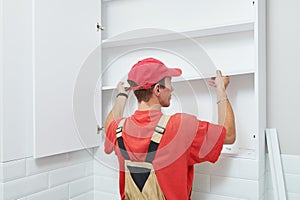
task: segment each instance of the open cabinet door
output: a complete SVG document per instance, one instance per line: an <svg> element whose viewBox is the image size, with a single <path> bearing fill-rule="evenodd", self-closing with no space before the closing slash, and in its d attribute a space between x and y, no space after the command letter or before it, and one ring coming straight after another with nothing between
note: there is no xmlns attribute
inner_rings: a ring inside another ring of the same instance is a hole
<svg viewBox="0 0 300 200"><path fill-rule="evenodd" d="M101 90L98 84L98 80L101 75L101 47L100 49L101 34L96 27L101 15L101 1L97 0L78 0L74 1L70 0L39 0L34 2L34 63L33 67L34 109L33 119L34 123L34 157L42 157L87 148L96 146L100 142L100 137L97 133L97 125L99 124L101 109Z"/></svg>

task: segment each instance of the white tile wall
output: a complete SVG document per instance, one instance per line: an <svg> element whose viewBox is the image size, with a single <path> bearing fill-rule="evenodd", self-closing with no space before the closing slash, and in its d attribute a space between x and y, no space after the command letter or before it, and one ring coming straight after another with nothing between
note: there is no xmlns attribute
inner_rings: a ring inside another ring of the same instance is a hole
<svg viewBox="0 0 300 200"><path fill-rule="evenodd" d="M48 188L48 174L40 174L36 175L30 176L24 178L18 179L4 183L3 187L4 197L3 199L7 200L12 199L16 199L39 192Z"/></svg>
<svg viewBox="0 0 300 200"><path fill-rule="evenodd" d="M293 174L286 174L288 173L285 174L286 188L289 193L299 193L300 195L300 173L299 175Z"/></svg>
<svg viewBox="0 0 300 200"><path fill-rule="evenodd" d="M294 174L298 174L299 176L300 172L300 156L294 155L282 155L282 159L283 169L285 173Z"/></svg>
<svg viewBox="0 0 300 200"><path fill-rule="evenodd" d="M226 157L221 157L216 164L204 163L200 164L195 167L195 175L193 189L193 199L213 199L211 200L220 199L230 200L243 199L259 199L259 182L258 177L259 175L258 164L256 160ZM116 199L115 195L117 194L117 199L119 199L118 169L117 171L116 166L117 165L104 163L100 160L95 160L94 167L95 179L94 177L95 186L95 199ZM109 158L101 153L99 148L95 153L98 157L102 157L112 163L114 154L110 155ZM117 162L117 160L113 161Z"/></svg>
<svg viewBox="0 0 300 200"><path fill-rule="evenodd" d="M65 154L57 155L41 159L26 158L10 162L0 163L0 200L58 200L62 199L77 200L120 200L119 189L117 165L107 165L98 160L91 157L91 151L78 151ZM203 163L195 167L195 174L192 197L193 200L236 200L246 199L274 200L271 180L268 159L266 163L265 182L265 190L263 195L259 195L259 185L257 164L255 160L250 160L237 158L223 157L215 164ZM296 200L300 199L300 169L299 171L300 156L282 155L282 159L287 189L288 200ZM96 157L99 156L98 151L92 151ZM116 156L112 154L111 157ZM117 160L111 159L115 162Z"/></svg>
<svg viewBox="0 0 300 200"><path fill-rule="evenodd" d="M300 156L294 155L283 155L285 154L281 155L281 156L283 168L286 187L286 192L289 200L299 200L300 198L300 166L299 168L300 160ZM270 171L270 167L269 163L268 154L266 157L266 171L265 180L266 178L265 185L265 200L273 200L274 198L272 183L272 179Z"/></svg>
<svg viewBox="0 0 300 200"><path fill-rule="evenodd" d="M119 194L119 183L118 179L103 176L99 176L95 175L94 180L95 185L94 186L96 191L100 191L102 192L115 194Z"/></svg>
<svg viewBox="0 0 300 200"><path fill-rule="evenodd" d="M83 194L73 198L70 200L93 200L95 198L94 195L94 191L89 191L91 192L85 193Z"/></svg>
<svg viewBox="0 0 300 200"><path fill-rule="evenodd" d="M204 193L193 191L192 194L192 199L197 200L201 199L202 200L242 200L244 199L231 197L226 196L218 195L206 193Z"/></svg>
<svg viewBox="0 0 300 200"><path fill-rule="evenodd" d="M202 192L210 192L210 176L208 175L201 174L197 173L196 172L194 176L193 191Z"/></svg>
<svg viewBox="0 0 300 200"><path fill-rule="evenodd" d="M94 171L95 175L109 177L113 178L118 179L119 175L119 171L118 170L102 164L96 161L95 160Z"/></svg>
<svg viewBox="0 0 300 200"><path fill-rule="evenodd" d="M96 200L120 200L120 196L117 194L108 193L97 191L95 191L94 198Z"/></svg>
<svg viewBox="0 0 300 200"><path fill-rule="evenodd" d="M300 193L288 193L288 199L291 200L299 200L300 198Z"/></svg>
<svg viewBox="0 0 300 200"><path fill-rule="evenodd" d="M63 185L46 190L33 195L27 197L26 200L61 200L65 200L69 198L69 188L67 184L66 184L64 185Z"/></svg>
<svg viewBox="0 0 300 200"><path fill-rule="evenodd" d="M116 200L120 199L119 190L119 179L118 181L119 176L118 165L117 160L115 154L105 155L103 151L103 148L99 148L95 151L95 155L96 159L94 161L94 178L95 200Z"/></svg>
<svg viewBox="0 0 300 200"><path fill-rule="evenodd" d="M49 183L50 187L52 187L66 183L79 179L85 177L86 171L86 164L85 163L81 164L72 166L66 167L49 172Z"/></svg>
<svg viewBox="0 0 300 200"><path fill-rule="evenodd" d="M37 159L30 158L26 159L27 172L27 176L28 175L36 174L53 170L58 169L63 167L68 166L68 155L66 154L61 154L53 156Z"/></svg>
<svg viewBox="0 0 300 200"><path fill-rule="evenodd" d="M255 200L259 199L259 192L258 187L259 189L258 181L249 180L245 179L241 179L235 178L225 177L211 176L211 193L220 195L232 197L243 198L251 200Z"/></svg>
<svg viewBox="0 0 300 200"><path fill-rule="evenodd" d="M92 176L88 176L90 177L87 177L71 182L69 185L70 198L72 198L88 192L93 190L94 188L94 177Z"/></svg>
<svg viewBox="0 0 300 200"><path fill-rule="evenodd" d="M3 200L62 200L70 199L75 200L94 200L94 175L93 148L88 151L86 150L72 152L48 157L39 159L33 159L32 157L3 163L0 163L0 189L1 194L0 199Z"/></svg>
<svg viewBox="0 0 300 200"><path fill-rule="evenodd" d="M231 177L240 178L253 180L257 180L259 176L258 162L257 160L247 159L238 158L226 157L220 157L218 161L214 164L207 162L199 164L195 167L195 172L200 173L209 174L213 175Z"/></svg>
<svg viewBox="0 0 300 200"><path fill-rule="evenodd" d="M20 159L22 160L18 160L4 163L0 164L1 165L1 169L0 182L4 182L17 179L20 178L22 178L26 176L26 164L25 159Z"/></svg>

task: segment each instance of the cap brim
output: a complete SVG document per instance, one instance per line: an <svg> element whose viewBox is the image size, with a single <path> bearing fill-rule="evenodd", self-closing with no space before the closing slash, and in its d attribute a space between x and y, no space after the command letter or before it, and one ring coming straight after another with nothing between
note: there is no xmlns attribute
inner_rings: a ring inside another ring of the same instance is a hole
<svg viewBox="0 0 300 200"><path fill-rule="evenodd" d="M182 70L178 68L168 68L167 76L173 77L178 76L180 76L182 74Z"/></svg>

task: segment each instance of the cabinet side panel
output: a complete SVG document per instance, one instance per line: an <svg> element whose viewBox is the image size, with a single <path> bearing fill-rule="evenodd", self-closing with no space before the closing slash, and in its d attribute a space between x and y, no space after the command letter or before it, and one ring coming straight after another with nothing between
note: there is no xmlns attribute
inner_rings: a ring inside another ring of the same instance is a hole
<svg viewBox="0 0 300 200"><path fill-rule="evenodd" d="M3 98L3 147L3 161L13 160L23 158L27 156L27 147L31 144L29 139L32 139L32 79L31 67L32 65L32 0L3 0L3 23L1 23L3 27L3 45L0 46L3 48L3 59L1 59L3 63L2 73L3 79L3 95L0 96Z"/></svg>

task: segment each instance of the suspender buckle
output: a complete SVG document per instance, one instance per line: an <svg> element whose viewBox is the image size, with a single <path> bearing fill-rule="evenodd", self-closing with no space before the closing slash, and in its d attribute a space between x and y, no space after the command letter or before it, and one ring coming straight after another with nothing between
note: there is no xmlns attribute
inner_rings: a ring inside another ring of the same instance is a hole
<svg viewBox="0 0 300 200"><path fill-rule="evenodd" d="M120 133L121 131L122 133L122 127L118 127L116 130L116 134Z"/></svg>
<svg viewBox="0 0 300 200"><path fill-rule="evenodd" d="M157 125L154 130L156 132L160 134L164 134L165 130L165 128L161 126Z"/></svg>

